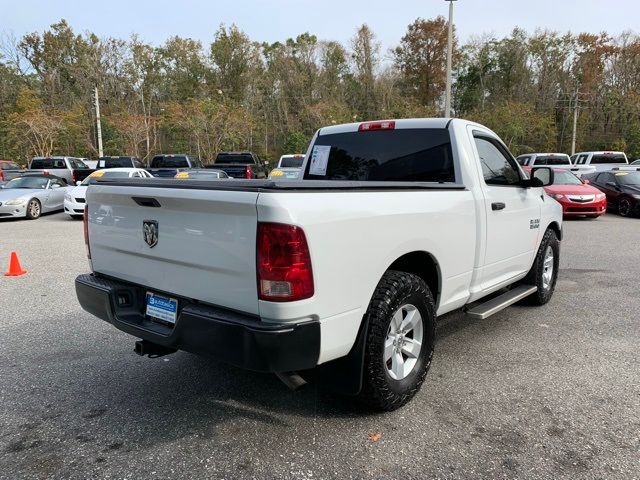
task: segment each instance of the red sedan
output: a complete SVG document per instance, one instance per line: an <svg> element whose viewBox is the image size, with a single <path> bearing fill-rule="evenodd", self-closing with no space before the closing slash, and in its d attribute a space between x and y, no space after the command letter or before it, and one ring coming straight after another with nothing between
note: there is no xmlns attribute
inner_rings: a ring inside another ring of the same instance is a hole
<svg viewBox="0 0 640 480"><path fill-rule="evenodd" d="M581 180L568 170L562 169L554 169L555 179L552 185L545 187L546 193L557 201L563 206L563 216L584 216L595 218L606 212L606 195L602 192L589 184L588 180ZM526 167L522 167L529 175L532 168Z"/></svg>

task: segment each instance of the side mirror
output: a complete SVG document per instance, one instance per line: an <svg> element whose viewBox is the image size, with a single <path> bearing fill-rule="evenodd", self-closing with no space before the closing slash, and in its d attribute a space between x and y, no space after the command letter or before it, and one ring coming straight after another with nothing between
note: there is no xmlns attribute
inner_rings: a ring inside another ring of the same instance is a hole
<svg viewBox="0 0 640 480"><path fill-rule="evenodd" d="M54 184L56 183L50 185L51 190L52 189L56 189L61 187L60 186L59 184Z"/></svg>
<svg viewBox="0 0 640 480"><path fill-rule="evenodd" d="M588 179L581 179L581 181L582 183L587 185L591 183L590 182Z"/></svg>
<svg viewBox="0 0 640 480"><path fill-rule="evenodd" d="M530 182L530 187L543 187L554 184L555 175L552 168L544 167L538 167L532 169L531 173Z"/></svg>
<svg viewBox="0 0 640 480"><path fill-rule="evenodd" d="M76 181L75 184L76 186L80 186L82 183L82 181Z"/></svg>

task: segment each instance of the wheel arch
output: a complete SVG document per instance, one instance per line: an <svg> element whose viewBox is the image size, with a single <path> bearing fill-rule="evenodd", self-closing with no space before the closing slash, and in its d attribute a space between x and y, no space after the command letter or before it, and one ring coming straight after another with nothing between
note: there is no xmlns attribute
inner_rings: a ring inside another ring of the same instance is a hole
<svg viewBox="0 0 640 480"><path fill-rule="evenodd" d="M436 307L439 305L442 283L442 278L440 266L436 259L431 253L424 251L413 251L404 254L391 263L385 271L392 270L401 271L414 274L423 279L431 291Z"/></svg>
<svg viewBox="0 0 640 480"><path fill-rule="evenodd" d="M547 229L550 229L554 231L561 242L562 239L562 229L558 223L554 221L548 225Z"/></svg>
<svg viewBox="0 0 640 480"><path fill-rule="evenodd" d="M365 348L368 321L364 315L353 347L346 356L328 362L317 367L317 379L323 384L335 391L348 395L357 395L362 389ZM431 291L434 300L436 312L440 297L442 282L442 278L440 266L434 255L428 252L415 250L405 253L398 257L388 265L377 280L376 285L369 298L369 302L373 296L375 289L385 273L390 270L396 270L414 274L423 279Z"/></svg>

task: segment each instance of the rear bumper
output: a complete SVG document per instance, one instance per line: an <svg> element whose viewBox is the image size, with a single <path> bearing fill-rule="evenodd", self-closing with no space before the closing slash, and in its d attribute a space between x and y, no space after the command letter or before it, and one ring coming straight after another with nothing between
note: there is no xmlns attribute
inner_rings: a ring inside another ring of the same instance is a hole
<svg viewBox="0 0 640 480"><path fill-rule="evenodd" d="M320 326L318 322L308 322L297 324L275 324L263 322L257 317L196 303L188 299L179 298L179 313L176 323L173 327L154 322L144 315L146 287L86 274L78 276L75 283L78 300L84 310L112 324L117 328L136 337L170 348L210 356L246 369L265 372L284 372L308 369L317 366L320 349Z"/></svg>

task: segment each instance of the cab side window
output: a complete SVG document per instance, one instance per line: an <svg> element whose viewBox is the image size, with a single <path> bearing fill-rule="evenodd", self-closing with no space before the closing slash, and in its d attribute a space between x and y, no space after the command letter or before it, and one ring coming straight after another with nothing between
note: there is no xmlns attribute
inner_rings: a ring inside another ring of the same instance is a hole
<svg viewBox="0 0 640 480"><path fill-rule="evenodd" d="M475 135L474 140L477 148L485 182L487 185L510 186L515 186L519 185L521 178L514 161L498 141L488 137L480 136Z"/></svg>

